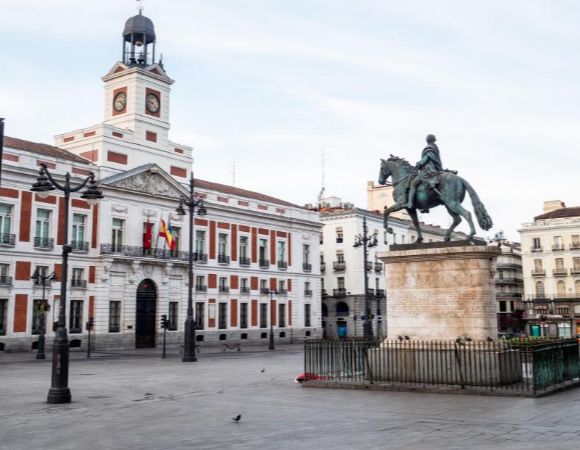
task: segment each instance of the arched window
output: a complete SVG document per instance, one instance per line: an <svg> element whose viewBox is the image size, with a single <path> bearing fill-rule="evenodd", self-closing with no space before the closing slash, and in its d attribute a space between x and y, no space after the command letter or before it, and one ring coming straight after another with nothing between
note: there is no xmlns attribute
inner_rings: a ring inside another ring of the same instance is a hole
<svg viewBox="0 0 580 450"><path fill-rule="evenodd" d="M336 316L348 316L349 312L349 308L347 304L344 302L338 302L336 305Z"/></svg>
<svg viewBox="0 0 580 450"><path fill-rule="evenodd" d="M557 282L557 295L560 297L565 297L566 291L566 285L564 281L562 280L561 280Z"/></svg>
<svg viewBox="0 0 580 450"><path fill-rule="evenodd" d="M543 298L545 295L544 283L541 281L537 281L535 285L536 297L539 298Z"/></svg>

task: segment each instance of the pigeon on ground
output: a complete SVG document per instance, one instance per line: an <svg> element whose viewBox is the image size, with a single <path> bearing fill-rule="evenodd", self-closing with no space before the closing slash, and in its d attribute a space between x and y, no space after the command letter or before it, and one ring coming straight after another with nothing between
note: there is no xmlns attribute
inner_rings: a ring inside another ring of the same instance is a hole
<svg viewBox="0 0 580 450"><path fill-rule="evenodd" d="M240 420L242 416L241 415L242 414L237 415L236 417L232 418L232 421L238 423Z"/></svg>

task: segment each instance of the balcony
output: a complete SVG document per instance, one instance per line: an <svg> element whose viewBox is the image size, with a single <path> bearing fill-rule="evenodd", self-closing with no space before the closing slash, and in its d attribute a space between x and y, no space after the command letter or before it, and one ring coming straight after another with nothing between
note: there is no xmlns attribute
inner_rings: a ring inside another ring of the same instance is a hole
<svg viewBox="0 0 580 450"><path fill-rule="evenodd" d="M38 249L40 249L49 250L54 248L54 238L36 237L34 239L34 247Z"/></svg>
<svg viewBox="0 0 580 450"><path fill-rule="evenodd" d="M339 298L345 297L346 295L346 289L344 288L340 288L336 289L333 289L333 296Z"/></svg>
<svg viewBox="0 0 580 450"><path fill-rule="evenodd" d="M541 302L546 301L551 301L551 295L539 293L537 294L528 295L528 301L537 301Z"/></svg>
<svg viewBox="0 0 580 450"><path fill-rule="evenodd" d="M288 294L288 290L283 288L277 290L279 296L280 295L286 295Z"/></svg>
<svg viewBox="0 0 580 450"><path fill-rule="evenodd" d="M278 269L282 270L286 270L288 267L288 263L285 261L278 261L277 264Z"/></svg>
<svg viewBox="0 0 580 450"><path fill-rule="evenodd" d="M86 289L87 287L87 282L86 280L76 279L71 279L70 283L71 287L71 288Z"/></svg>
<svg viewBox="0 0 580 450"><path fill-rule="evenodd" d="M376 262L374 265L374 268L375 272L379 273L383 271L384 265L381 263Z"/></svg>
<svg viewBox="0 0 580 450"><path fill-rule="evenodd" d="M195 285L195 291L198 292L207 292L207 285L201 285L197 284L199 285Z"/></svg>
<svg viewBox="0 0 580 450"><path fill-rule="evenodd" d="M222 293L229 293L230 289L229 286L219 286L219 292Z"/></svg>
<svg viewBox="0 0 580 450"><path fill-rule="evenodd" d="M531 273L533 277L543 277L546 275L546 271L543 269L533 269Z"/></svg>
<svg viewBox="0 0 580 450"><path fill-rule="evenodd" d="M88 242L84 241L71 241L71 251L74 253L88 253L89 249L89 247Z"/></svg>
<svg viewBox="0 0 580 450"><path fill-rule="evenodd" d="M7 276L4 275L0 276L0 286L11 286L12 284L12 278L11 276Z"/></svg>
<svg viewBox="0 0 580 450"><path fill-rule="evenodd" d="M325 273L326 269L326 263L321 261L320 266L321 273Z"/></svg>
<svg viewBox="0 0 580 450"><path fill-rule="evenodd" d="M324 289L322 289L321 292L321 296L324 297L328 297L328 294L326 290Z"/></svg>
<svg viewBox="0 0 580 450"><path fill-rule="evenodd" d="M575 267L570 269L570 274L573 275L580 275L580 267Z"/></svg>
<svg viewBox="0 0 580 450"><path fill-rule="evenodd" d="M336 239L336 243L343 243L343 237L337 237Z"/></svg>
<svg viewBox="0 0 580 450"><path fill-rule="evenodd" d="M230 256L222 254L218 254L217 260L218 264L227 265L231 264L230 263Z"/></svg>
<svg viewBox="0 0 580 450"><path fill-rule="evenodd" d="M557 300L566 300L564 299L579 300L580 302L580 293L555 293L552 298L556 301Z"/></svg>
<svg viewBox="0 0 580 450"><path fill-rule="evenodd" d="M196 262L203 263L207 263L208 258L207 255L207 254L200 252L194 252L193 255L193 260Z"/></svg>
<svg viewBox="0 0 580 450"><path fill-rule="evenodd" d="M375 291L376 290L368 288L370 289L367 289L367 296L372 297L374 296L375 292Z"/></svg>
<svg viewBox="0 0 580 450"><path fill-rule="evenodd" d="M570 250L579 250L580 248L580 242L572 242L569 247Z"/></svg>
<svg viewBox="0 0 580 450"><path fill-rule="evenodd" d="M5 247L14 247L15 245L15 234L4 233L0 233L0 246Z"/></svg>
<svg viewBox="0 0 580 450"><path fill-rule="evenodd" d="M270 293L270 289L268 288L261 288L260 291L261 294L265 295L269 295Z"/></svg>
<svg viewBox="0 0 580 450"><path fill-rule="evenodd" d="M250 287L246 286L242 286L240 289L240 293L243 294L250 294Z"/></svg>
<svg viewBox="0 0 580 450"><path fill-rule="evenodd" d="M304 296L312 296L312 290L304 290Z"/></svg>
<svg viewBox="0 0 580 450"><path fill-rule="evenodd" d="M554 244L552 247L552 251L556 252L557 251L564 251L564 249L565 249L563 244Z"/></svg>
<svg viewBox="0 0 580 450"><path fill-rule="evenodd" d="M368 271L372 271L373 269L373 263L371 262L367 262L366 265L366 270Z"/></svg>
<svg viewBox="0 0 580 450"><path fill-rule="evenodd" d="M505 292L501 292L496 294L496 299L498 299L518 300L518 301L522 299L522 295L523 294L514 292L514 293Z"/></svg>
<svg viewBox="0 0 580 450"><path fill-rule="evenodd" d="M137 246L122 245L116 244L100 244L100 254L103 255L112 255L111 256L125 259L144 258L158 260L167 260L188 262L189 257L189 252L173 251L166 249L159 249L155 248L147 249Z"/></svg>
<svg viewBox="0 0 580 450"><path fill-rule="evenodd" d="M543 248L541 246L537 247L536 246L532 246L530 249L531 252L543 252Z"/></svg>
<svg viewBox="0 0 580 450"><path fill-rule="evenodd" d="M523 279L518 277L505 277L503 278L496 278L496 281L495 279L496 284L521 284L523 283Z"/></svg>
<svg viewBox="0 0 580 450"><path fill-rule="evenodd" d="M239 265L242 266L249 266L251 265L251 261L250 258L244 256L240 256L242 257L239 257Z"/></svg>
<svg viewBox="0 0 580 450"><path fill-rule="evenodd" d="M568 270L564 268L555 268L557 269L553 269L553 276L556 277L566 277L568 274Z"/></svg>
<svg viewBox="0 0 580 450"><path fill-rule="evenodd" d="M561 307L556 306L555 311L557 315L568 316L570 315L570 309L569 307L559 306Z"/></svg>
<svg viewBox="0 0 580 450"><path fill-rule="evenodd" d="M346 268L346 264L345 261L337 261L333 262L333 270L336 272L344 272Z"/></svg>
<svg viewBox="0 0 580 450"><path fill-rule="evenodd" d="M47 279L45 280L39 279L33 281L33 286L42 288L44 282L44 287L49 288L51 288L52 282L53 281L59 281L61 280L52 279L54 280Z"/></svg>
<svg viewBox="0 0 580 450"><path fill-rule="evenodd" d="M312 265L309 263L303 263L303 271L306 272L311 272L312 270Z"/></svg>
<svg viewBox="0 0 580 450"><path fill-rule="evenodd" d="M385 298L385 290L383 289L376 289L375 292L375 296L378 298Z"/></svg>
<svg viewBox="0 0 580 450"><path fill-rule="evenodd" d="M270 261L265 259L260 259L259 262L259 267L262 268L269 268L270 265Z"/></svg>

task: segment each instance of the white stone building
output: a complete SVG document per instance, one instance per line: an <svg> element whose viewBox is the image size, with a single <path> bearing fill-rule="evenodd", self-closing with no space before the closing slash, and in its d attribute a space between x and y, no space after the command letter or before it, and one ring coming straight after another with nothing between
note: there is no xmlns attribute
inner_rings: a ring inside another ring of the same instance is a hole
<svg viewBox="0 0 580 450"><path fill-rule="evenodd" d="M321 269L323 277L322 292L322 326L327 337L350 336L362 336L362 323L361 318L364 314L365 303L364 290L364 255L362 247L353 247L356 235L363 235L363 217L367 220L368 233L377 235L377 245L368 249L368 264L367 269L369 296L371 300L371 309L373 316L373 331L384 336L386 332L386 303L388 299L388 289L385 285L385 274L383 264L377 260L377 254L388 250L391 244L402 244L415 242L416 232L411 221L393 217L389 218L389 224L393 230L393 234L386 233L383 227L383 217L381 213L360 209L335 197L321 200L320 217L324 226L320 251ZM422 224L424 242L443 241L444 230L438 227Z"/></svg>
<svg viewBox="0 0 580 450"><path fill-rule="evenodd" d="M521 236L524 286L529 333L533 335L543 335L555 337L569 337L580 336L580 207L567 207L562 201L545 201L543 214L536 216L533 222L524 223L519 231Z"/></svg>
<svg viewBox="0 0 580 450"><path fill-rule="evenodd" d="M152 21L140 14L127 20L123 36L123 56L103 78L105 85L105 117L103 123L56 136L56 147L6 137L0 208L0 348L7 351L31 349L35 344L42 320L42 290L29 279L36 269L59 276L64 222L63 199L59 191L45 199L29 192L41 162L60 180L68 171L77 184L92 170L99 180L105 198L92 207L73 195L68 234L74 250L69 261L70 288L67 292L67 325L72 345L85 345L85 321L94 318L95 348L155 347L158 343L161 314L167 314L170 321L169 342L182 342L187 300L188 222L175 213L180 197L189 195L188 182L192 165L192 148L169 140L170 87L173 82L155 57L156 36ZM198 326L198 341L231 341L266 342L270 320L274 324L276 339L286 342L321 333L319 245L321 226L318 213L266 195L203 180L196 180L196 194L204 200L209 215L195 219L195 315ZM52 342L51 324L57 317L60 283L54 280L48 290L47 345ZM177 247L170 251L163 238L156 239L161 219L171 225ZM153 246L148 249L143 237L148 223L153 224Z"/></svg>

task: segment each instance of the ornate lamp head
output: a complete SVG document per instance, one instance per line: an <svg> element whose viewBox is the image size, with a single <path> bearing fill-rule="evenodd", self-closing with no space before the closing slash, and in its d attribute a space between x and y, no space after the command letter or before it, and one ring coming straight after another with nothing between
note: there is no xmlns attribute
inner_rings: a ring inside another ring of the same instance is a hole
<svg viewBox="0 0 580 450"><path fill-rule="evenodd" d="M197 213L199 216L203 216L207 215L207 210L203 202L202 202L199 207Z"/></svg>
<svg viewBox="0 0 580 450"><path fill-rule="evenodd" d="M49 194L49 192L55 189L46 172L46 166L42 163L39 170L39 174L36 182L32 185L31 191L36 193L42 198L46 198Z"/></svg>
<svg viewBox="0 0 580 450"><path fill-rule="evenodd" d="M181 216L185 216L186 212L183 206L183 201L181 198L178 206L176 209L176 213Z"/></svg>
<svg viewBox="0 0 580 450"><path fill-rule="evenodd" d="M87 188L85 190L81 196L86 201L90 204L95 204L98 200L103 198L102 191L99 189L98 184L95 179L93 173L91 173Z"/></svg>

